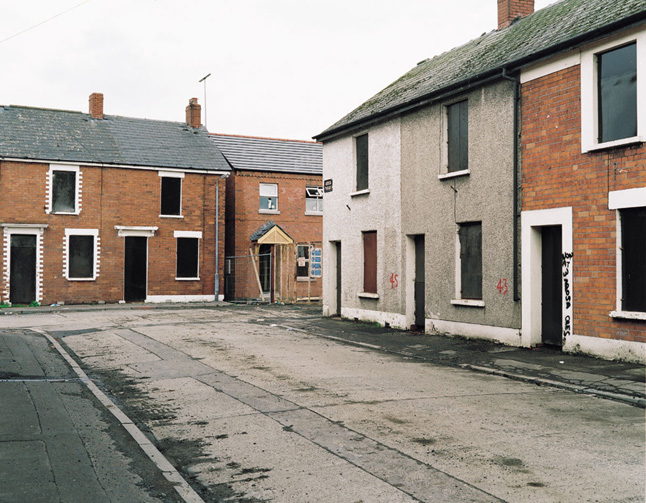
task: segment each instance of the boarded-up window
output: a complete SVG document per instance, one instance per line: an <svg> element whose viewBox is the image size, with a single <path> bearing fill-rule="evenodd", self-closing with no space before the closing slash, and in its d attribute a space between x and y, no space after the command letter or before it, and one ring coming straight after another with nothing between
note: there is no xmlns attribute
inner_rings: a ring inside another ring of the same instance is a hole
<svg viewBox="0 0 646 503"><path fill-rule="evenodd" d="M182 179L177 177L163 176L161 178L161 215L177 216L181 214L181 195Z"/></svg>
<svg viewBox="0 0 646 503"><path fill-rule="evenodd" d="M620 211L621 225L622 267L622 310L629 311L646 312L646 207L625 209Z"/></svg>
<svg viewBox="0 0 646 503"><path fill-rule="evenodd" d="M464 171L468 169L468 100L457 102L446 107L447 119L448 172Z"/></svg>
<svg viewBox="0 0 646 503"><path fill-rule="evenodd" d="M177 239L177 278L184 278L197 279L199 275L198 273L199 253L199 238L194 238L181 237Z"/></svg>
<svg viewBox="0 0 646 503"><path fill-rule="evenodd" d="M637 77L636 44L632 44L609 51L598 55L598 94L599 142L605 142L637 136Z"/></svg>
<svg viewBox="0 0 646 503"><path fill-rule="evenodd" d="M377 231L370 231L368 232L363 232L364 264L363 287L363 292L368 293L377 293Z"/></svg>
<svg viewBox="0 0 646 503"><path fill-rule="evenodd" d="M309 278L310 249L310 245L297 245L297 278L301 279L305 279Z"/></svg>
<svg viewBox="0 0 646 503"><path fill-rule="evenodd" d="M471 299L482 300L482 235L481 231L482 227L480 222L462 223L459 228L460 254L461 292L461 299Z"/></svg>
<svg viewBox="0 0 646 503"><path fill-rule="evenodd" d="M68 278L73 279L86 279L94 277L94 267L95 259L94 255L95 249L95 237L91 235L70 235L68 245Z"/></svg>
<svg viewBox="0 0 646 503"><path fill-rule="evenodd" d="M369 173L368 134L364 134L355 138L356 164L356 191L368 189L369 185Z"/></svg>
<svg viewBox="0 0 646 503"><path fill-rule="evenodd" d="M76 171L60 171L56 170L52 172L52 201L51 199L52 212L57 213L74 213L76 210Z"/></svg>

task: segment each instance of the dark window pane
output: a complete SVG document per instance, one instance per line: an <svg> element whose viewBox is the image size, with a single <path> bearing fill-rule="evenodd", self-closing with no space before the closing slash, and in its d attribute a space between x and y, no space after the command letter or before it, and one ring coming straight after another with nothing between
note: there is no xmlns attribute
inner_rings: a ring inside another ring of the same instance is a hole
<svg viewBox="0 0 646 503"><path fill-rule="evenodd" d="M468 169L468 103L466 100L451 105L447 107L448 147L448 172L462 171Z"/></svg>
<svg viewBox="0 0 646 503"><path fill-rule="evenodd" d="M71 235L69 238L69 278L93 278L94 274L94 236L82 235Z"/></svg>
<svg viewBox="0 0 646 503"><path fill-rule="evenodd" d="M177 278L197 278L198 276L199 238L177 238Z"/></svg>
<svg viewBox="0 0 646 503"><path fill-rule="evenodd" d="M364 280L363 291L367 293L377 293L377 231L363 232L364 256Z"/></svg>
<svg viewBox="0 0 646 503"><path fill-rule="evenodd" d="M632 44L598 55L598 91L599 113L599 142L605 142L637 136L637 93L636 44Z"/></svg>
<svg viewBox="0 0 646 503"><path fill-rule="evenodd" d="M181 184L182 180L181 178L167 177L161 177L161 215L181 215Z"/></svg>
<svg viewBox="0 0 646 503"><path fill-rule="evenodd" d="M622 273L623 296L622 309L626 311L633 311L646 312L646 208L622 209L620 215L621 219L622 253Z"/></svg>
<svg viewBox="0 0 646 503"><path fill-rule="evenodd" d="M76 177L76 172L72 171L53 171L52 190L52 212L75 212L75 201L76 189L75 185Z"/></svg>
<svg viewBox="0 0 646 503"><path fill-rule="evenodd" d="M297 248L297 255L298 253L297 262L297 277L309 277L309 270L310 248L308 245L299 245Z"/></svg>
<svg viewBox="0 0 646 503"><path fill-rule="evenodd" d="M355 138L356 146L356 190L363 190L369 188L369 166L368 143L368 135L364 134Z"/></svg>
<svg viewBox="0 0 646 503"><path fill-rule="evenodd" d="M481 223L471 223L461 224L459 229L460 249L461 271L461 298L466 299L482 299L482 248Z"/></svg>

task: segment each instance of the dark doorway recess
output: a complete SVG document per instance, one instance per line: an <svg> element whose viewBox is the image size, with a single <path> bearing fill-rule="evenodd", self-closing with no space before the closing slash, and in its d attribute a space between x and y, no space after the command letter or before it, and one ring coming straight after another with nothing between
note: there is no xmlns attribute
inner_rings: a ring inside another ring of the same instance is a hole
<svg viewBox="0 0 646 503"><path fill-rule="evenodd" d="M541 316L542 326L542 343L546 345L561 347L562 343L563 284L562 273L562 239L561 226L547 226L541 228L542 242L542 312Z"/></svg>
<svg viewBox="0 0 646 503"><path fill-rule="evenodd" d="M415 321L416 329L424 331L425 329L425 240L424 235L415 235L415 288L414 292L415 298Z"/></svg>
<svg viewBox="0 0 646 503"><path fill-rule="evenodd" d="M11 255L10 266L10 300L11 304L29 304L36 300L36 235L31 235L11 234L10 251Z"/></svg>
<svg viewBox="0 0 646 503"><path fill-rule="evenodd" d="M342 255L341 242L335 242L336 256L336 315L341 316L342 291Z"/></svg>
<svg viewBox="0 0 646 503"><path fill-rule="evenodd" d="M145 300L147 291L147 237L125 237L125 256L124 279L124 299L128 302L140 302Z"/></svg>

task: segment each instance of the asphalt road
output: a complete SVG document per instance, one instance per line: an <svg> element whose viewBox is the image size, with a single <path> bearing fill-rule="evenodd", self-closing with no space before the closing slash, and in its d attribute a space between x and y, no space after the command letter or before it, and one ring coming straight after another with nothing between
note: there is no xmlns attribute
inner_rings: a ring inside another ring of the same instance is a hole
<svg viewBox="0 0 646 503"><path fill-rule="evenodd" d="M1 317L0 326L8 335L38 329L59 340L92 379L143 432L207 502L481 502L643 502L645 498L645 411L636 402L611 400L613 393L642 397L643 369L633 365L598 365L596 360L553 355L525 363L511 348L473 343L480 350L471 351L447 338L400 333L345 321L321 320L312 308L231 306L206 309L109 309L102 311L57 310L26 316ZM508 362L516 373L529 369L545 377L540 381L510 379L465 367L473 357L484 368L488 362ZM606 396L566 387L546 386L548 378L568 381L568 371L573 383L586 379L602 390L612 386ZM547 365L547 358L560 358L553 373ZM434 337L443 347L431 348L426 342ZM119 427L113 424L106 430L111 437Z"/></svg>

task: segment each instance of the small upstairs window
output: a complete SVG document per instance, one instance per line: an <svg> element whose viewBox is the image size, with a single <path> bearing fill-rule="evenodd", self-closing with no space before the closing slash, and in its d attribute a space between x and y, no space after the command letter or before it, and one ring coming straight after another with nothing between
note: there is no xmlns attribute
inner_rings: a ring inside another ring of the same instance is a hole
<svg viewBox="0 0 646 503"><path fill-rule="evenodd" d="M355 137L356 176L356 191L368 190L369 186L369 152L368 133Z"/></svg>
<svg viewBox="0 0 646 503"><path fill-rule="evenodd" d="M603 143L637 136L637 46L635 42L597 55L598 95L598 142Z"/></svg>
<svg viewBox="0 0 646 503"><path fill-rule="evenodd" d="M184 175L183 173L159 172L159 176L161 177L161 203L160 216L182 217L182 179Z"/></svg>
<svg viewBox="0 0 646 503"><path fill-rule="evenodd" d="M49 182L48 209L50 213L65 214L78 214L80 210L80 196L79 169L75 166L51 166L49 173Z"/></svg>
<svg viewBox="0 0 646 503"><path fill-rule="evenodd" d="M259 190L259 210L262 212L278 212L278 185L274 184L260 183Z"/></svg>
<svg viewBox="0 0 646 503"><path fill-rule="evenodd" d="M446 111L447 129L446 133L447 149L447 173L453 173L468 170L468 101L464 100L447 106Z"/></svg>
<svg viewBox="0 0 646 503"><path fill-rule="evenodd" d="M322 214L323 210L323 187L306 187L306 213Z"/></svg>

